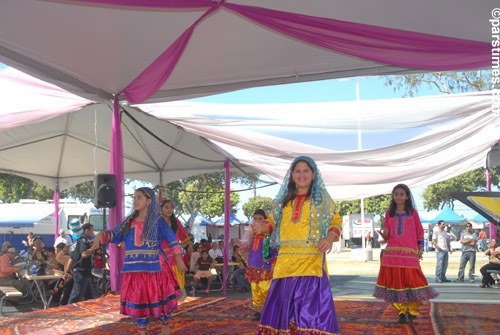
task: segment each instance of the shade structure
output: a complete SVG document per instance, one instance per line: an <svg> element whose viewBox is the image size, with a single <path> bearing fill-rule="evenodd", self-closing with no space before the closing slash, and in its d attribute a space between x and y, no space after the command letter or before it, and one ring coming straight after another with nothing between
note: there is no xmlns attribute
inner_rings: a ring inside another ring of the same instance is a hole
<svg viewBox="0 0 500 335"><path fill-rule="evenodd" d="M149 101L170 101L252 87L341 77L487 67L491 61L491 28L487 16L496 6L496 1L462 2L459 7L454 0L439 1L379 0L367 2L362 0L267 1L259 0L232 0L220 1L200 0L140 2L129 0L40 1L36 0L7 0L2 2L0 17L0 61L20 69L94 101L108 101L128 87L155 61L172 64L155 86ZM127 100L139 102L131 93Z"/></svg>
<svg viewBox="0 0 500 335"><path fill-rule="evenodd" d="M483 215L479 214L478 213L475 217L470 220L471 221L483 223L489 222L488 219L486 219Z"/></svg>
<svg viewBox="0 0 500 335"><path fill-rule="evenodd" d="M253 168L271 177L278 182L282 181L291 161L296 157L304 154L313 158L317 163L328 190L335 200L348 200L390 193L395 184L404 183L413 188L432 184L484 166L488 152L497 143L500 130L500 120L492 110L491 92L482 92L403 99L286 104L218 104L187 102L176 102L134 105L158 118L170 121L188 131L209 139L234 157L239 163ZM364 151L335 149L335 143L351 143L351 147L357 147L358 129L362 132L363 142L371 146ZM281 133L294 135L292 139L282 137ZM307 144L316 138L318 145ZM321 143L331 145L327 149Z"/></svg>
<svg viewBox="0 0 500 335"><path fill-rule="evenodd" d="M61 89L9 68L0 72L0 88L4 94L0 122L0 172L11 173L29 178L54 189L58 188L62 190L82 182L92 180L95 173L110 173L110 159L112 107L81 98ZM150 116L134 108L124 106L122 110L122 130L123 136L125 177L157 184L165 184L183 177L209 172L224 171L223 163L227 158L222 151L217 151L210 143L199 136L188 133L177 126Z"/></svg>
<svg viewBox="0 0 500 335"><path fill-rule="evenodd" d="M238 225L242 222L232 213L230 213L229 219L229 223L231 226ZM216 220L212 226L224 226L225 222L225 216L224 214L217 220Z"/></svg>
<svg viewBox="0 0 500 335"><path fill-rule="evenodd" d="M490 222L496 225L500 225L500 192L462 192L458 193L452 193L452 196L482 215Z"/></svg>
<svg viewBox="0 0 500 335"><path fill-rule="evenodd" d="M437 223L442 220L446 223L456 223L461 222L466 220L466 219L462 217L455 212L449 207L445 206L441 212L435 217L427 222L432 223Z"/></svg>

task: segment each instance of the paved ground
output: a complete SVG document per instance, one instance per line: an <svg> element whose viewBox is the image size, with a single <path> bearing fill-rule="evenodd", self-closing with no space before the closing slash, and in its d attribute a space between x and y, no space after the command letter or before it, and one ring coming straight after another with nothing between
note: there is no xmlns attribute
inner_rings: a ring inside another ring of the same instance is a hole
<svg viewBox="0 0 500 335"><path fill-rule="evenodd" d="M435 283L435 276L426 276L429 282L441 295L432 301L438 302L461 303L479 303L500 304L500 288L479 288L480 278L476 279L476 283L463 282L465 283ZM372 296L373 290L377 279L377 275L331 275L330 280L334 299L339 300L376 300ZM17 306L4 306L3 311L5 316L9 316L18 313L23 313L43 309L42 303L37 302L27 304L20 304ZM227 289L227 297L232 298L251 298L251 292L240 292L236 290ZM222 291L213 291L208 295L202 292L196 292L194 296L201 297L207 296L212 297L220 297L224 296ZM350 257L345 254L338 254L330 257ZM218 284L214 284L214 288L218 288ZM429 257L434 257L430 254Z"/></svg>

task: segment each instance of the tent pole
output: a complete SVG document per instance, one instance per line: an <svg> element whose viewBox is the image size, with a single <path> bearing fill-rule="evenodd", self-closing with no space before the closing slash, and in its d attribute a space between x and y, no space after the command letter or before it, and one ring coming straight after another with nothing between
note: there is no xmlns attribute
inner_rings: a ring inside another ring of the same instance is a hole
<svg viewBox="0 0 500 335"><path fill-rule="evenodd" d="M55 208L54 216L55 222L55 230L54 243L58 236L59 230L59 199L60 195L59 186L59 182L57 182L55 192L54 190L53 200Z"/></svg>
<svg viewBox="0 0 500 335"><path fill-rule="evenodd" d="M122 138L120 109L118 95L116 95L114 99L114 107L112 123L111 157L110 168L110 172L116 175L116 189L117 199L115 208L110 208L109 215L109 229L113 229L120 224L123 218L124 182L123 146ZM109 244L110 262L111 291L120 291L122 276L120 272L123 264L124 248L114 244Z"/></svg>

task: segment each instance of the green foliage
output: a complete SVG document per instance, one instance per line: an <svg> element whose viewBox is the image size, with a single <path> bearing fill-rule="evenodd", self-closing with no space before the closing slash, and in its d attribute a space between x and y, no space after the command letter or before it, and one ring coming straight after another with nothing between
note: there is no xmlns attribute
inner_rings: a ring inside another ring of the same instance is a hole
<svg viewBox="0 0 500 335"><path fill-rule="evenodd" d="M215 217L219 217L223 215L225 211L225 193L215 193L211 198L204 206L200 208L200 213L204 216L211 220ZM232 214L236 214L237 211L236 206L238 205L240 196L238 193L230 192L230 210Z"/></svg>
<svg viewBox="0 0 500 335"><path fill-rule="evenodd" d="M89 181L87 182L81 183L69 188L69 189L62 192L66 198L72 198L79 201L83 203L89 203L93 201L94 195L94 188L93 181Z"/></svg>
<svg viewBox="0 0 500 335"><path fill-rule="evenodd" d="M193 218L196 213L199 212L210 219L217 216L221 216L224 212L225 173L209 173L181 179L169 184L164 188L164 192L174 199L176 207L176 215L185 215ZM253 174L231 173L231 183L237 183L248 186L254 186L257 182L258 178L258 174ZM231 212L236 213L236 207L239 202L239 194L232 192L230 197L231 205ZM189 227L193 226L190 218Z"/></svg>
<svg viewBox="0 0 500 335"><path fill-rule="evenodd" d="M372 197L365 199L364 208L365 206L365 212L374 214L379 216L380 218L379 222L382 223L384 219L386 211L389 209L390 202L392 197L389 193L384 195L381 195Z"/></svg>
<svg viewBox="0 0 500 335"><path fill-rule="evenodd" d="M272 198L268 197L256 196L257 197L250 198L247 203L245 203L242 207L245 216L250 220L253 216L255 210L261 208L265 210L270 211L271 209Z"/></svg>
<svg viewBox="0 0 500 335"><path fill-rule="evenodd" d="M424 201L424 208L427 210L438 210L443 208L448 203L453 210L455 200L450 194L454 192L462 192L483 191L487 190L487 181L484 175L484 168L480 168L465 173L458 176L426 187L422 194ZM491 184L494 185L499 186L500 172L500 168L498 167L490 170L491 178Z"/></svg>
<svg viewBox="0 0 500 335"><path fill-rule="evenodd" d="M404 91L403 97L412 97L425 85L430 88L437 88L440 92L449 94L467 92L489 90L491 81L491 71L486 70L484 71L447 72L422 73L390 76L386 76L385 86L393 86L395 92L400 90Z"/></svg>
<svg viewBox="0 0 500 335"><path fill-rule="evenodd" d="M383 221L385 213L388 210L391 199L391 195L387 194L388 195L382 195L370 197L364 199L364 209L366 213L374 214L380 216L380 220ZM361 213L361 200L352 200L350 201L342 201L336 203L340 216L351 214L357 214Z"/></svg>
<svg viewBox="0 0 500 335"><path fill-rule="evenodd" d="M336 202L337 211L338 211L340 216L348 215L349 214L357 214L361 212L361 207L360 200L350 200L348 201L344 201Z"/></svg>
<svg viewBox="0 0 500 335"><path fill-rule="evenodd" d="M14 175L6 174L0 174L0 199L5 203L11 203L18 202L22 199L35 199L41 201L45 201L53 198L54 191L43 185L26 178Z"/></svg>

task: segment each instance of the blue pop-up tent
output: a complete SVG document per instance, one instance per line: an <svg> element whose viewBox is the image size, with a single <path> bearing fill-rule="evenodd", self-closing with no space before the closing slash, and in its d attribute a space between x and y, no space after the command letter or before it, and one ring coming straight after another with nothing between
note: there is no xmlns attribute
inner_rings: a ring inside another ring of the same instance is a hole
<svg viewBox="0 0 500 335"><path fill-rule="evenodd" d="M235 215L231 213L230 215L229 222L230 226L238 225L242 223ZM225 218L223 214L222 217L218 219L215 223L216 224L211 224L214 226L224 226Z"/></svg>
<svg viewBox="0 0 500 335"><path fill-rule="evenodd" d="M490 221L482 215L481 214L477 214L474 218L471 219L471 221L485 223Z"/></svg>
<svg viewBox="0 0 500 335"><path fill-rule="evenodd" d="M456 223L461 222L467 220L455 212L449 207L445 206L441 212L435 217L427 222L432 223L436 223L442 220L446 223Z"/></svg>

